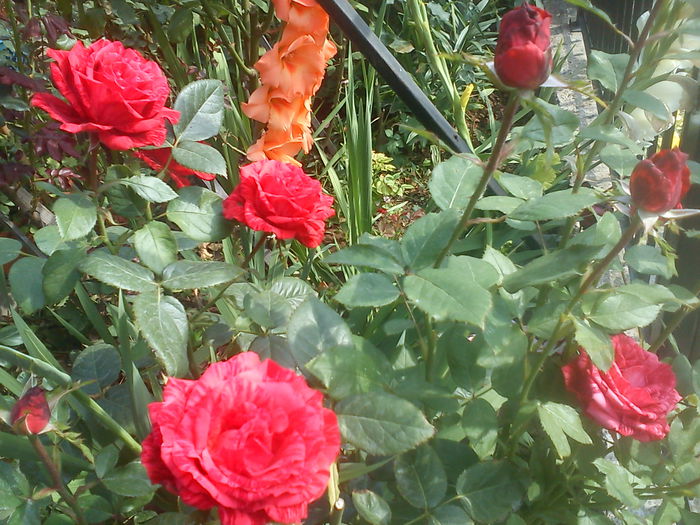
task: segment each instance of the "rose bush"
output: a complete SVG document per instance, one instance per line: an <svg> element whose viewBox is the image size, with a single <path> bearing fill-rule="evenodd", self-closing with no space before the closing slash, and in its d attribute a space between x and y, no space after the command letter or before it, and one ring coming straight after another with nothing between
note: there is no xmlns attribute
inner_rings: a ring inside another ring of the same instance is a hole
<svg viewBox="0 0 700 525"><path fill-rule="evenodd" d="M216 175L200 171L193 170L180 164L172 158L172 148L157 148L153 149L145 149L134 151L133 155L144 161L153 170L160 171L167 167L167 173L173 180L178 188L189 186L191 177L196 177L200 179L209 181L215 179Z"/></svg>
<svg viewBox="0 0 700 525"><path fill-rule="evenodd" d="M675 375L670 365L660 362L656 355L643 349L633 338L622 334L611 337L615 352L615 359L610 369L606 372L597 368L582 348L579 356L562 368L566 388L577 397L587 415L603 427L641 441L661 440L670 432L666 416L682 398L675 389L676 381Z"/></svg>
<svg viewBox="0 0 700 525"><path fill-rule="evenodd" d="M630 179L630 191L634 205L647 212L661 214L671 209L679 206L681 200L690 189L690 171L686 162L689 156L676 148L672 150L661 150L649 158L639 162L634 169Z"/></svg>
<svg viewBox="0 0 700 525"><path fill-rule="evenodd" d="M223 203L223 213L226 218L238 220L254 230L274 233L279 239L295 239L310 248L319 246L323 238L325 227L324 221L335 213L332 208L333 198L323 192L319 182L304 173L302 169L293 165L273 160L262 160L243 166L240 170L240 183Z"/></svg>
<svg viewBox="0 0 700 525"><path fill-rule="evenodd" d="M322 496L329 479L329 469L339 453L340 437L335 414L322 406L322 395L308 387L303 378L269 360L261 361L256 353L246 351L223 362L213 363L198 380L169 379L164 391L163 402L148 405L153 429L143 444L142 460L152 481L179 495L187 504L203 509L218 506L222 525L262 525L270 521L285 523L298 522L306 517L308 504Z"/></svg>
<svg viewBox="0 0 700 525"><path fill-rule="evenodd" d="M165 107L170 91L167 80L157 63L147 60L137 51L125 48L121 42L101 39L86 47L79 41L68 51L49 49L46 53L56 61L51 64L51 76L54 84L66 101L48 93L36 93L30 103L48 112L50 116L61 123L61 129L74 133L85 131L94 133L105 146L115 150L123 150L145 146L160 146L166 138L165 120L176 123L179 117L179 112Z"/></svg>
<svg viewBox="0 0 700 525"><path fill-rule="evenodd" d="M497 46L495 51L494 64L496 72L502 82L508 86L523 89L534 89L541 85L549 76L552 66L552 58L550 46L550 33L551 13L526 3L520 7L512 10L505 14L501 21Z"/></svg>

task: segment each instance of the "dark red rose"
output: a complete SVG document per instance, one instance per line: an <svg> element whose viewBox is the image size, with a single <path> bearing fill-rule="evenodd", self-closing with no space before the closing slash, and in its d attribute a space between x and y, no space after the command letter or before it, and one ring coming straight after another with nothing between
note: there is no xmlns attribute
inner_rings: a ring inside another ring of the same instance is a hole
<svg viewBox="0 0 700 525"><path fill-rule="evenodd" d="M243 166L240 170L240 183L223 203L223 214L228 219L234 219L245 224L253 230L273 233L280 239L295 239L310 248L315 248L321 244L325 229L325 220L334 215L333 198L323 192L320 182L305 174L300 167L274 160L262 160Z"/></svg>
<svg viewBox="0 0 700 525"><path fill-rule="evenodd" d="M48 112L51 117L62 123L61 129L73 133L85 131L93 132L105 146L115 150L123 150L146 146L161 146L165 140L166 134L165 120L176 123L180 112L164 107L170 92L168 82L158 64L145 58L135 50L125 48L121 43L102 39L85 48L81 42L77 42L70 51L48 49L47 54L56 61L51 64L51 75L54 84L66 101L47 93L37 93L33 97L30 103Z"/></svg>
<svg viewBox="0 0 700 525"><path fill-rule="evenodd" d="M22 431L34 434L38 434L48 425L51 415L51 411L43 388L37 386L31 388L21 396L12 408L10 414L10 424L15 425L18 421L22 420L19 424Z"/></svg>
<svg viewBox="0 0 700 525"><path fill-rule="evenodd" d="M547 79L551 71L552 63L550 44L550 30L551 14L545 10L525 4L506 13L501 20L494 61L495 70L502 82L508 86L523 89L535 89Z"/></svg>
<svg viewBox="0 0 700 525"><path fill-rule="evenodd" d="M167 173L174 181L177 187L181 188L190 185L190 177L194 176L204 180L212 180L216 178L215 174L207 173L193 170L178 163L171 157L172 148L158 148L156 149L150 149L138 150L133 152L134 156L142 160L155 171L161 171L167 164Z"/></svg>
<svg viewBox="0 0 700 525"><path fill-rule="evenodd" d="M261 363L256 353L244 352L225 361L212 364L198 380L169 379L164 390L164 402L150 404L149 409L153 430L143 443L142 461L152 481L180 496L185 503L201 509L208 509L218 506L222 525L263 525L269 522L298 523L306 517L308 505L322 495L329 480L329 469L339 453L340 435L335 414L324 407L321 393L310 388L302 377L270 360Z"/></svg>
<svg viewBox="0 0 700 525"><path fill-rule="evenodd" d="M641 441L662 440L670 430L666 416L682 398L675 389L676 378L670 365L660 362L656 355L641 348L635 340L623 334L611 337L615 352L614 362L606 373L594 366L584 349L580 349L580 355L562 368L566 388L575 395L583 406L585 414L605 428Z"/></svg>
<svg viewBox="0 0 700 525"><path fill-rule="evenodd" d="M640 161L633 170L630 181L630 191L634 205L642 210L653 213L661 214L678 206L690 187L690 171L686 162L689 156L676 148L672 150L661 150L648 159Z"/></svg>

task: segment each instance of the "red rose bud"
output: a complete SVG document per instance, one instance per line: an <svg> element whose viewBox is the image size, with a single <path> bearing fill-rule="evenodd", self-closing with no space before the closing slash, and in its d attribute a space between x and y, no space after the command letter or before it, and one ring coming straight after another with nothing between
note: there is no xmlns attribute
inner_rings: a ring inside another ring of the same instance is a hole
<svg viewBox="0 0 700 525"><path fill-rule="evenodd" d="M622 333L611 337L615 353L614 362L606 373L594 365L584 349L580 349L580 355L562 368L566 388L575 395L583 407L585 414L603 427L640 441L650 441L663 439L670 429L666 416L682 398L675 389L676 378L671 366L661 362L655 354L645 350L633 339Z"/></svg>
<svg viewBox="0 0 700 525"><path fill-rule="evenodd" d="M640 209L652 213L661 214L678 206L690 187L690 171L686 163L688 155L677 149L670 150L661 150L648 159L640 161L633 171L630 181L630 191L634 205Z"/></svg>
<svg viewBox="0 0 700 525"><path fill-rule="evenodd" d="M48 404L44 389L40 387L33 387L26 392L16 403L13 407L10 413L10 424L13 425L17 422L23 419L23 425L22 429L27 431L32 434L38 434L46 427L49 422L51 414L50 408Z"/></svg>
<svg viewBox="0 0 700 525"><path fill-rule="evenodd" d="M550 30L551 14L545 10L525 4L520 7L512 10L505 14L501 21L495 54L494 63L496 72L502 82L508 86L521 89L535 89L547 79L551 71L552 61L550 46Z"/></svg>

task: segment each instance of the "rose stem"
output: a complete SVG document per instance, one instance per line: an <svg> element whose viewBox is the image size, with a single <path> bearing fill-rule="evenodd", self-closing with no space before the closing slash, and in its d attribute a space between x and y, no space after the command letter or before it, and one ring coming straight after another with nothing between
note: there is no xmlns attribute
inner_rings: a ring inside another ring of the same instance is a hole
<svg viewBox="0 0 700 525"><path fill-rule="evenodd" d="M477 187L471 197L463 214L450 239L445 247L440 253L433 267L439 267L444 259L450 252L453 245L464 232L468 226L473 212L478 201L484 193L489 181L496 170L500 166L503 149L509 132L513 124L515 115L520 103L520 93L514 90L510 95L502 119L502 124L493 150Z"/></svg>
<svg viewBox="0 0 700 525"><path fill-rule="evenodd" d="M253 257L264 244L267 239L267 235L263 234L257 242L250 253L246 256L241 265L242 268L246 268L250 262Z"/></svg>
<svg viewBox="0 0 700 525"><path fill-rule="evenodd" d="M338 498L338 500L334 503L329 521L330 525L342 525L342 518L344 513L345 505L343 498Z"/></svg>
<svg viewBox="0 0 700 525"><path fill-rule="evenodd" d="M606 257L598 262L588 276L584 278L577 292L571 299L562 313L546 345L542 351L538 359L524 383L520 398L520 407L527 401L531 389L540 370L548 358L551 351L559 340L561 329L568 316L586 291L599 280L603 273L612 261L633 238L642 225L642 221L637 214L635 214L630 225L623 233L620 239L617 243L606 256ZM511 440L515 441L520 435L513 435Z"/></svg>
<svg viewBox="0 0 700 525"><path fill-rule="evenodd" d="M54 484L54 488L56 489L67 504L68 504L75 514L73 517L79 525L84 525L87 523L82 515L82 511L77 501L66 485L62 481L58 468L49 455L46 449L37 435L29 434L28 437L31 444L32 444L40 459L46 468Z"/></svg>
<svg viewBox="0 0 700 525"><path fill-rule="evenodd" d="M663 330L649 348L649 351L656 353L658 350L686 316L699 306L692 306L684 305L675 312ZM693 295L697 296L700 292L700 280L698 282L692 291Z"/></svg>

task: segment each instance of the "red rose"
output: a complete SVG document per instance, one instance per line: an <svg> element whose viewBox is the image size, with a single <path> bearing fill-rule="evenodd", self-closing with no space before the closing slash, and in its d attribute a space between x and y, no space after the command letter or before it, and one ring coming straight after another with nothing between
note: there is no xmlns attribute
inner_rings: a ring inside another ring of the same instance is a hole
<svg viewBox="0 0 700 525"><path fill-rule="evenodd" d="M508 86L523 89L535 89L543 83L549 76L552 65L552 59L550 47L550 30L551 14L545 10L525 4L520 7L510 11L503 16L500 26L494 61L495 70L501 81Z"/></svg>
<svg viewBox="0 0 700 525"><path fill-rule="evenodd" d="M93 132L105 146L115 150L123 150L150 145L161 146L166 138L165 119L176 124L180 112L164 107L170 92L167 80L156 62L147 60L135 50L125 49L121 43L102 39L85 48L79 41L68 51L48 49L47 54L56 61L50 65L53 83L66 100L47 93L37 93L33 97L30 103L48 112L51 117L62 123L61 129L74 133L85 131Z"/></svg>
<svg viewBox="0 0 700 525"><path fill-rule="evenodd" d="M611 337L615 352L615 358L610 370L604 372L595 367L584 350L580 348L580 355L562 368L566 388L576 396L589 417L605 428L641 441L662 440L670 430L666 417L681 398L675 389L676 378L670 365L660 362L656 355L641 348L634 339L623 334Z"/></svg>
<svg viewBox="0 0 700 525"><path fill-rule="evenodd" d="M201 509L218 506L222 525L262 525L271 521L286 523L299 522L307 516L307 505L322 495L329 480L329 469L339 453L340 435L335 414L322 406L322 394L308 387L302 377L270 360L261 363L256 353L244 352L226 361L212 364L198 380L169 379L164 391L164 402L150 404L149 409L153 430L143 443L142 461L152 481L179 495L185 503Z"/></svg>
<svg viewBox="0 0 700 525"><path fill-rule="evenodd" d="M645 211L660 214L678 206L690 187L690 171L686 163L688 155L677 149L670 150L661 150L648 159L640 161L633 170L630 181L630 190L633 202L637 207Z"/></svg>
<svg viewBox="0 0 700 525"><path fill-rule="evenodd" d="M238 220L254 230L274 233L280 239L296 239L309 248L315 248L321 244L325 229L324 220L334 215L333 198L323 192L320 182L305 174L300 167L274 160L262 160L243 166L240 170L240 183L222 205L225 218Z"/></svg>
<svg viewBox="0 0 700 525"><path fill-rule="evenodd" d="M10 414L10 424L13 425L23 418L23 423L20 429L32 434L38 434L48 425L51 415L51 411L43 388L37 386L31 388L21 396L12 408Z"/></svg>
<svg viewBox="0 0 700 525"><path fill-rule="evenodd" d="M133 152L134 156L142 160L155 171L161 171L167 164L167 173L174 181L178 188L184 187L190 185L189 177L194 176L207 181L215 179L217 175L193 170L182 165L175 161L171 156L172 148L158 148L156 149L150 149L138 150Z"/></svg>

